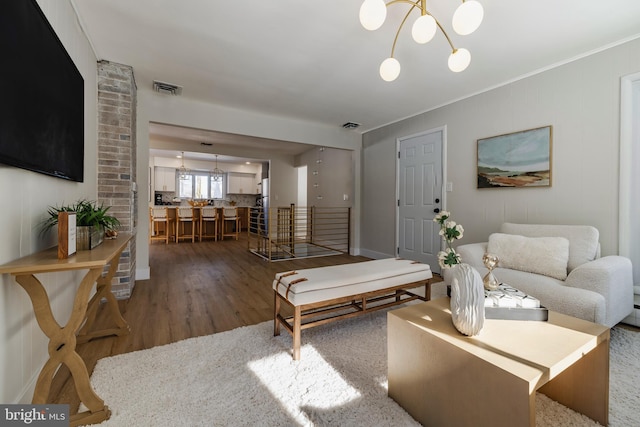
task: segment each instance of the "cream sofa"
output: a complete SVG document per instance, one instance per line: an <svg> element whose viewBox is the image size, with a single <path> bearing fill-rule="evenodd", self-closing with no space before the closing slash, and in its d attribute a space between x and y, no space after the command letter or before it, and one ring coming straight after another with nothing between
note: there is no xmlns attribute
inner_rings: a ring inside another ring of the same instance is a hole
<svg viewBox="0 0 640 427"><path fill-rule="evenodd" d="M489 250L502 258L494 272L498 281L512 286L539 299L544 306L555 311L612 327L621 321L633 311L633 290L632 267L630 260L620 256L600 257L599 232L595 227L575 225L543 225L504 223L499 232L491 235L488 242L461 245L456 248L463 262L475 267L483 277L487 271L482 262L483 254ZM567 266L563 274L563 263Z"/></svg>

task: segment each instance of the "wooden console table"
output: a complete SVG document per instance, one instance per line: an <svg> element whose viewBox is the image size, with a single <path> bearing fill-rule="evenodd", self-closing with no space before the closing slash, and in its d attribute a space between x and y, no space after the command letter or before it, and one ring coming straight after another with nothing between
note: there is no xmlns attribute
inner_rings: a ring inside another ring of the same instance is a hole
<svg viewBox="0 0 640 427"><path fill-rule="evenodd" d="M121 315L117 302L111 291L111 282L117 270L120 256L132 238L131 234L119 234L116 239L106 240L99 246L89 251L79 251L74 255L66 259L58 260L56 247L24 257L0 266L0 274L7 273L13 275L30 297L38 324L49 340L48 350L49 356L39 375L32 400L32 404L46 404L54 375L60 364L65 364L70 371L80 400L89 410L71 416L70 425L75 426L100 422L109 418L110 410L91 387L86 365L76 350L76 343L83 343L95 338L117 335L125 335L129 333L128 325ZM58 324L53 315L49 299L45 288L35 275L41 273L58 272L88 269L77 290L71 314L67 324L63 327ZM116 324L115 328L91 332L102 297L106 299L109 312ZM89 297L95 282L97 291L89 301ZM105 265L110 265L107 273L103 275Z"/></svg>

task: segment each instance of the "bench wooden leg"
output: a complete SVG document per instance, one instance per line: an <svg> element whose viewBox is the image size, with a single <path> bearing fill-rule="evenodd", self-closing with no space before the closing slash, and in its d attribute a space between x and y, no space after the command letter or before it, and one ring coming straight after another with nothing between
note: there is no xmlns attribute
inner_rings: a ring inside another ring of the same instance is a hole
<svg viewBox="0 0 640 427"><path fill-rule="evenodd" d="M280 310L280 297L277 291L274 291L274 336L279 336L280 334L280 322L278 318L278 317Z"/></svg>
<svg viewBox="0 0 640 427"><path fill-rule="evenodd" d="M343 318L347 318L389 307L416 299L429 300L431 295L431 280L414 282L389 288L376 290L362 294L323 301L316 302L304 305L295 306L286 299L274 289L274 336L280 335L280 329L283 325L292 335L292 355L294 360L300 360L301 354L300 348L301 344L302 314L305 313L305 319L317 317L316 320L306 321L305 328L323 324ZM290 317L283 317L280 312L283 301L292 307L294 314ZM415 287L425 286L425 298L418 293L411 292ZM329 312L337 312L341 310L348 310L348 312L326 317ZM387 298L395 301L384 303L380 303ZM402 299L402 295L407 297Z"/></svg>
<svg viewBox="0 0 640 427"><path fill-rule="evenodd" d="M293 330L293 360L299 360L300 358L301 331L301 307L297 305L294 309Z"/></svg>

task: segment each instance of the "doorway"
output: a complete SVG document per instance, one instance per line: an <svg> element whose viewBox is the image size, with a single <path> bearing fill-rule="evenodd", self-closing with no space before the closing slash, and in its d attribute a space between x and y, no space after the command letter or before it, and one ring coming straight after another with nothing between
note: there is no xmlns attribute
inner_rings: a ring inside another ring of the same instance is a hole
<svg viewBox="0 0 640 427"><path fill-rule="evenodd" d="M308 169L307 165L297 167L298 177L297 200L297 207L302 208L307 208L307 177ZM300 224L299 225L299 233L306 237L308 234L308 222L300 219L302 218L297 218L296 223ZM297 214L299 216L305 215L304 211L300 210Z"/></svg>
<svg viewBox="0 0 640 427"><path fill-rule="evenodd" d="M440 128L403 138L398 140L397 181L397 195L398 205L396 218L397 256L422 262L430 265L434 272L440 273L437 255L440 249L439 225L433 221L434 216L444 207L443 196L443 149L445 128Z"/></svg>
<svg viewBox="0 0 640 427"><path fill-rule="evenodd" d="M298 176L297 201L297 206L307 206L307 166L305 165L297 168Z"/></svg>
<svg viewBox="0 0 640 427"><path fill-rule="evenodd" d="M638 237L640 237L640 225L637 220L638 212L640 212L640 198L636 195L640 194L640 169L634 166L640 162L640 72L621 78L621 109L620 138L620 180L619 225L619 254L630 258L634 267L633 276L636 292L636 304L640 306L640 296L638 291L640 286L640 268L640 246Z"/></svg>

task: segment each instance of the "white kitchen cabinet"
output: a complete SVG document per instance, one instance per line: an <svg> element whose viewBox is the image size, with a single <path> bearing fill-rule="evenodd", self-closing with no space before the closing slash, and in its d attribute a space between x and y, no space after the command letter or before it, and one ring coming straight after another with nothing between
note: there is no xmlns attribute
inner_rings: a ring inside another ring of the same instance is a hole
<svg viewBox="0 0 640 427"><path fill-rule="evenodd" d="M154 172L154 187L155 191L175 192L176 188L176 169L172 168L164 167L155 167Z"/></svg>
<svg viewBox="0 0 640 427"><path fill-rule="evenodd" d="M255 174L242 173L234 172L229 172L227 175L227 194L257 194L256 181Z"/></svg>

